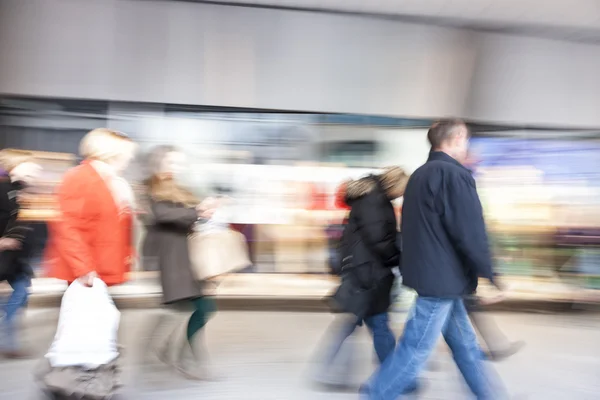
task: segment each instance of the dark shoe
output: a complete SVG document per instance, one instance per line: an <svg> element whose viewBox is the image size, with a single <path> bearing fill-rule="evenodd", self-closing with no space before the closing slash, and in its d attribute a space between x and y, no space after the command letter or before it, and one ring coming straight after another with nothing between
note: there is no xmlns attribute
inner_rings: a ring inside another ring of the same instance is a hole
<svg viewBox="0 0 600 400"><path fill-rule="evenodd" d="M356 387L353 387L349 384L337 383L326 382L318 380L314 380L313 384L317 390L325 392L349 393L356 393Z"/></svg>
<svg viewBox="0 0 600 400"><path fill-rule="evenodd" d="M403 395L417 395L421 393L422 393L424 386L419 380L412 385L407 388L402 394Z"/></svg>
<svg viewBox="0 0 600 400"><path fill-rule="evenodd" d="M489 351L488 356L491 361L501 361L506 359L512 356L517 353L525 346L525 342L521 341L517 341L510 344L508 348L504 350Z"/></svg>
<svg viewBox="0 0 600 400"><path fill-rule="evenodd" d="M7 359L16 360L22 360L31 358L30 354L27 353L22 351L14 350L16 351L4 351L0 353L1 356Z"/></svg>
<svg viewBox="0 0 600 400"><path fill-rule="evenodd" d="M427 366L426 367L428 371L440 371L442 368L442 364L436 359L431 359L427 362Z"/></svg>

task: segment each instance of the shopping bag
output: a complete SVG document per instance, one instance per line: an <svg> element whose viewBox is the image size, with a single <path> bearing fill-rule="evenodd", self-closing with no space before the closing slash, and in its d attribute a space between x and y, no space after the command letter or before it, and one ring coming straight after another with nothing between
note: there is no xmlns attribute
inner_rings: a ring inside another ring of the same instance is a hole
<svg viewBox="0 0 600 400"><path fill-rule="evenodd" d="M226 274L241 270L251 265L249 257L248 248L245 238L241 233L229 229L210 231L205 233L199 232L192 235L188 238L190 260L196 279L202 281L220 276Z"/></svg>
<svg viewBox="0 0 600 400"><path fill-rule="evenodd" d="M52 367L64 367L79 366L88 369L96 369L101 366L109 364L119 356L117 337L120 319L120 313L115 306L104 282L96 277L91 287L84 286L78 281L73 282L64 293L61 304L58 325L54 341L45 357Z"/></svg>

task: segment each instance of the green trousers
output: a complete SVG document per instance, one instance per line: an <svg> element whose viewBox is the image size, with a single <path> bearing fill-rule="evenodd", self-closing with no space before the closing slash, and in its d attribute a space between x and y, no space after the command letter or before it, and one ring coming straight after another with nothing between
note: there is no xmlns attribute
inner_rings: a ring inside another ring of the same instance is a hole
<svg viewBox="0 0 600 400"><path fill-rule="evenodd" d="M192 300L195 309L188 322L187 329L187 338L190 343L191 344L194 337L197 332L204 327L212 315L216 310L216 305L213 298L207 296L198 298Z"/></svg>

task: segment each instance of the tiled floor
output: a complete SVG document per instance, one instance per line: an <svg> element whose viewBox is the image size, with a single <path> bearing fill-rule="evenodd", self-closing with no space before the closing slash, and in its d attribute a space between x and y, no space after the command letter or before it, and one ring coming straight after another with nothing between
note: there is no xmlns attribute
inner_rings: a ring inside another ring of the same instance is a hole
<svg viewBox="0 0 600 400"><path fill-rule="evenodd" d="M307 378L313 370L313 357L332 318L330 314L318 313L222 312L208 324L207 338L216 370L224 379L217 383L195 383L186 381L158 364L141 343L155 310L128 310L123 313L121 335L127 350L124 354L125 378L128 386L124 398L157 400L168 399L204 399L209 400L242 399L256 400L357 399L354 393L324 393L316 391L308 384ZM573 314L563 315L517 314L495 314L498 324L513 338L526 340L528 344L522 352L509 360L494 366L515 399L542 400L557 399L589 400L597 399L600 388L600 318L596 315ZM420 398L453 400L469 398L460 376L442 345L435 356L437 367L423 373L427 390ZM33 384L30 373L36 361L0 362L0 399L4 400L41 398ZM57 321L57 310L40 310L31 310L27 316L24 338L31 350L40 357L51 341ZM357 383L366 378L373 369L374 358L367 333L363 330L357 335L355 357L357 368Z"/></svg>

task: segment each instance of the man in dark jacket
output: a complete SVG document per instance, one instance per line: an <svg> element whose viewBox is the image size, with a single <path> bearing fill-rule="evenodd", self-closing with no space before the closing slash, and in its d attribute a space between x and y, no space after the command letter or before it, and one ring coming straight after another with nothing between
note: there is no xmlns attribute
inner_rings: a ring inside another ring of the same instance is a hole
<svg viewBox="0 0 600 400"><path fill-rule="evenodd" d="M479 398L490 398L492 393L491 385L481 359L477 340L462 299L476 290L479 276L494 282L491 258L481 205L471 173L461 164L467 156L469 133L463 121L451 120L434 123L427 135L432 147L428 161L411 176L404 196L402 228L403 236L402 270L403 284L415 290L418 295L413 312L406 325L403 336L394 353L373 378L365 389L371 399L395 399L414 388L417 377L433 350L441 333L451 349L455 360L472 392Z"/></svg>

